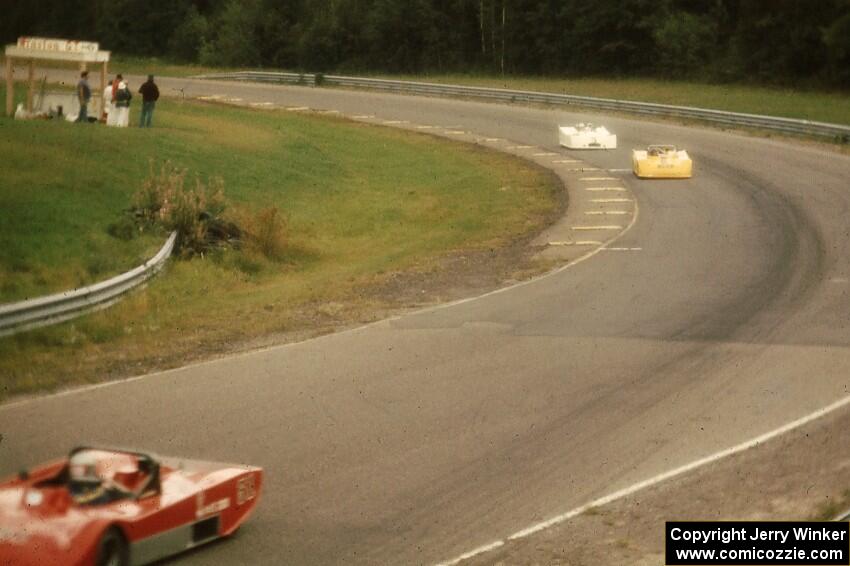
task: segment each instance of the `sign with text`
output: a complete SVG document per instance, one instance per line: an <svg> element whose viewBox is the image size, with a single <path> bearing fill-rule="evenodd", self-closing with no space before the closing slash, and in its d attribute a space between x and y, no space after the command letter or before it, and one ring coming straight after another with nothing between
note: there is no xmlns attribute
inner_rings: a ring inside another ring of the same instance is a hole
<svg viewBox="0 0 850 566"><path fill-rule="evenodd" d="M847 522L666 522L666 565L850 565L850 538Z"/></svg>
<svg viewBox="0 0 850 566"><path fill-rule="evenodd" d="M51 38L31 37L18 37L17 46L22 48L43 51L69 53L97 53L99 49L99 44L95 42L89 42Z"/></svg>

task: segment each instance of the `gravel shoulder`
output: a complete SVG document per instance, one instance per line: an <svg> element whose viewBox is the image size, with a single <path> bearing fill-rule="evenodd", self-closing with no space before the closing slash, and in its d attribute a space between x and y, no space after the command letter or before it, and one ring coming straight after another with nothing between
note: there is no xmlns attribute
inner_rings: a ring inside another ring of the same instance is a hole
<svg viewBox="0 0 850 566"><path fill-rule="evenodd" d="M829 520L850 505L850 444L847 433L850 423L850 410L845 409L753 448L599 508L594 508L557 526L520 540L512 541L489 553L482 554L463 563L470 565L553 565L572 566L607 565L652 566L664 564L664 525L666 521L694 521Z"/></svg>

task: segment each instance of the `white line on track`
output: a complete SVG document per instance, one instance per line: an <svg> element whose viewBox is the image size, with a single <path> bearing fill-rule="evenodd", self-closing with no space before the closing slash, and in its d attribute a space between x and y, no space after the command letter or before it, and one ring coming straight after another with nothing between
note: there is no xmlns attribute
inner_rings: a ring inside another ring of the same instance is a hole
<svg viewBox="0 0 850 566"><path fill-rule="evenodd" d="M593 225L589 226L575 226L571 227L572 230L581 231L608 230L619 230L623 228L623 226L617 225Z"/></svg>
<svg viewBox="0 0 850 566"><path fill-rule="evenodd" d="M606 247L602 249L605 251L640 251L643 249L640 247Z"/></svg>
<svg viewBox="0 0 850 566"><path fill-rule="evenodd" d="M415 127L417 128L415 129L424 129L422 130L429 129L435 129L436 127L437 126L429 125L420 125Z"/></svg>
<svg viewBox="0 0 850 566"><path fill-rule="evenodd" d="M628 198L599 198L595 199L590 199L590 202L597 203L620 203L633 202L633 200Z"/></svg>
<svg viewBox="0 0 850 566"><path fill-rule="evenodd" d="M594 508L603 506L665 481L692 471L725 458L748 450L836 411L850 404L850 394L833 403L802 417L752 439L639 482L544 521L533 524L501 540L498 540L438 565L453 566L465 560L499 547L509 541L521 539L564 522ZM605 250L610 248L599 248Z"/></svg>
<svg viewBox="0 0 850 566"><path fill-rule="evenodd" d="M623 187L586 187L584 190L594 192L611 191L624 192L627 190Z"/></svg>
<svg viewBox="0 0 850 566"><path fill-rule="evenodd" d="M538 152L531 155L541 157L546 156L555 156L560 154L553 152Z"/></svg>
<svg viewBox="0 0 850 566"><path fill-rule="evenodd" d="M465 131L459 130L445 130L443 133L446 135L462 135L466 133Z"/></svg>
<svg viewBox="0 0 850 566"><path fill-rule="evenodd" d="M505 545L505 540L499 540L477 548L461 555L449 561L439 563L437 566L453 566L467 559L490 551Z"/></svg>
<svg viewBox="0 0 850 566"><path fill-rule="evenodd" d="M581 240L577 241L554 241L548 242L548 245L553 246L588 246L601 245L602 243L601 241L589 240Z"/></svg>
<svg viewBox="0 0 850 566"><path fill-rule="evenodd" d="M621 169L607 169L607 171L612 172L631 172L634 170L627 168L623 168Z"/></svg>
<svg viewBox="0 0 850 566"><path fill-rule="evenodd" d="M580 160L572 159L560 159L558 160L554 160L551 162L557 164L576 163L580 163L581 161Z"/></svg>
<svg viewBox="0 0 850 566"><path fill-rule="evenodd" d="M410 122L403 120L385 120L381 122L386 125L392 125L407 124Z"/></svg>
<svg viewBox="0 0 850 566"><path fill-rule="evenodd" d="M587 167L580 167L578 168L571 168L566 170L569 171L578 172L582 172L586 171L588 172L595 171L599 171L601 170L597 168Z"/></svg>
<svg viewBox="0 0 850 566"><path fill-rule="evenodd" d="M353 115L352 118L355 119L361 120L364 119L372 119L376 117L373 115Z"/></svg>
<svg viewBox="0 0 850 566"><path fill-rule="evenodd" d="M586 215L627 215L631 213L628 211L622 211L616 210L618 211L587 211L583 213Z"/></svg>
<svg viewBox="0 0 850 566"><path fill-rule="evenodd" d="M535 146L527 145L514 145L510 146L507 146L506 150L507 149L529 149L534 147Z"/></svg>
<svg viewBox="0 0 850 566"><path fill-rule="evenodd" d="M484 138L484 141L487 142L498 142L505 141L501 138Z"/></svg>
<svg viewBox="0 0 850 566"><path fill-rule="evenodd" d="M302 107L289 107L285 109L288 111L294 111L292 112L305 111L310 110L310 108L305 106L300 106Z"/></svg>
<svg viewBox="0 0 850 566"><path fill-rule="evenodd" d="M584 178L580 178L580 181L590 182L595 181L610 181L619 180L619 178L615 177L582 177Z"/></svg>

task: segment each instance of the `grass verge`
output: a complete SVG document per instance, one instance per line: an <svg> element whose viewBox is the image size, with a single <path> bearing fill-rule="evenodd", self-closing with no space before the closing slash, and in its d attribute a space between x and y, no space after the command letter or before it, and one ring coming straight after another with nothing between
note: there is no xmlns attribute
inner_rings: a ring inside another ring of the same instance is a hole
<svg viewBox="0 0 850 566"><path fill-rule="evenodd" d="M827 92L731 84L711 84L694 82L636 78L609 79L581 78L510 77L506 78L459 74L453 75L414 76L384 76L380 78L392 78L440 83L556 93L696 107L801 119L841 124L850 124L850 92Z"/></svg>
<svg viewBox="0 0 850 566"><path fill-rule="evenodd" d="M186 77L200 74L233 71L241 69L221 67L210 67L198 64L181 63L155 57L143 57L113 53L109 64L109 68L126 75L145 75L152 74L160 76Z"/></svg>
<svg viewBox="0 0 850 566"><path fill-rule="evenodd" d="M135 267L154 255L165 239L164 234L144 234L130 240L120 240L109 235L108 228L128 206L127 195L135 179L126 176L138 172L123 157L124 136L118 129L47 121L24 122L0 118L0 151L4 156L0 191L0 303L13 302L91 284Z"/></svg>
<svg viewBox="0 0 850 566"><path fill-rule="evenodd" d="M55 326L0 339L0 398L173 366L273 334L294 332L306 328L323 333L341 324L372 319L396 304L380 290L391 288L402 273L425 277L456 255L486 254L539 230L558 207L559 189L548 174L520 160L464 144L327 117L310 116L163 100L157 105L153 129L120 129L46 121L0 120L0 149L5 155L0 192L0 303L73 286L131 267L161 243L164 233L122 241L107 234L108 225L121 217L149 169L150 160L167 160L203 177L222 177L228 201L245 211L277 206L285 215L290 237L284 254L272 260L260 255L226 248L191 260L172 261L162 276L115 307Z"/></svg>

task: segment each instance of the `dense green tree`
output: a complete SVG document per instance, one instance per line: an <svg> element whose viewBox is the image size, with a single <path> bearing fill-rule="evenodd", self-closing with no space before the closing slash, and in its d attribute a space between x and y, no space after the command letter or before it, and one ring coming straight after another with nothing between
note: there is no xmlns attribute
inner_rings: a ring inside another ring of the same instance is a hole
<svg viewBox="0 0 850 566"><path fill-rule="evenodd" d="M225 65L267 66L314 71L382 72L477 71L514 73L634 75L850 86L850 0L594 0L314 0L118 0L8 1L0 23L0 38L8 42L21 35L43 35L99 41L104 48L128 54L165 55L183 60Z"/></svg>
<svg viewBox="0 0 850 566"><path fill-rule="evenodd" d="M670 11L653 30L653 35L657 48L657 62L660 73L669 76L698 76L710 60L716 44L716 23L707 15L699 15L681 11Z"/></svg>
<svg viewBox="0 0 850 566"><path fill-rule="evenodd" d="M850 0L845 0L842 4L840 14L830 25L823 30L823 40L828 53L827 72L829 82L846 87L850 87Z"/></svg>
<svg viewBox="0 0 850 566"><path fill-rule="evenodd" d="M99 2L98 7L96 30L98 40L109 49L125 53L144 55L164 55L167 51L169 41L175 30L184 19L191 5L188 0L112 0Z"/></svg>
<svg viewBox="0 0 850 566"><path fill-rule="evenodd" d="M263 0L262 5L257 14L259 21L256 26L260 60L254 64L282 68L292 68L297 66L297 41L293 30L302 16L302 0Z"/></svg>
<svg viewBox="0 0 850 566"><path fill-rule="evenodd" d="M241 66L254 66L260 62L260 44L258 32L263 11L260 0L229 0L213 20L214 35L201 47L200 58L201 62L208 65Z"/></svg>
<svg viewBox="0 0 850 566"><path fill-rule="evenodd" d="M565 47L569 53L567 66L581 72L612 74L633 74L641 72L658 70L654 40L652 36L652 25L668 14L669 0L623 0L619 2L585 2L581 0L566 0L561 13L565 22L569 22L567 29L568 36Z"/></svg>
<svg viewBox="0 0 850 566"><path fill-rule="evenodd" d="M49 0L4 0L0 5L0 39L5 43L13 42L20 36L48 36L82 40L99 41L95 29L98 18L100 1L69 0L59 3Z"/></svg>
<svg viewBox="0 0 850 566"><path fill-rule="evenodd" d="M386 70L400 72L417 72L436 67L436 55L440 39L439 29L435 26L436 14L428 0L376 0L363 32L363 36L373 60L382 60L381 66Z"/></svg>
<svg viewBox="0 0 850 566"><path fill-rule="evenodd" d="M835 3L830 0L819 0L815 2L805 2L797 0L747 0L740 3L736 32L732 39L735 54L748 78L770 82L785 82L791 79L811 79L824 71L828 57L827 49L823 41L822 29L832 21L836 14Z"/></svg>
<svg viewBox="0 0 850 566"><path fill-rule="evenodd" d="M199 12L196 6L191 5L187 11L182 22L177 27L172 34L168 44L168 53L179 60L192 62L198 60L202 49L209 36L209 25L206 17Z"/></svg>

